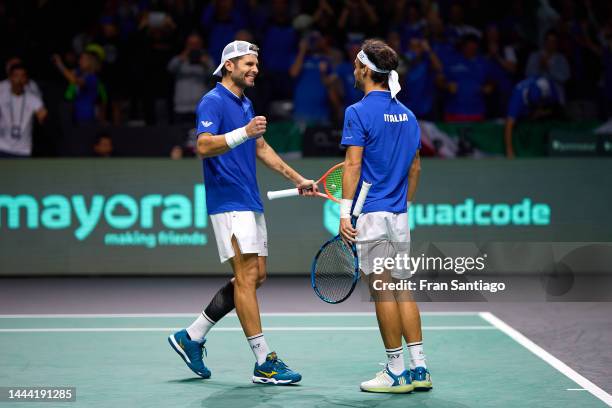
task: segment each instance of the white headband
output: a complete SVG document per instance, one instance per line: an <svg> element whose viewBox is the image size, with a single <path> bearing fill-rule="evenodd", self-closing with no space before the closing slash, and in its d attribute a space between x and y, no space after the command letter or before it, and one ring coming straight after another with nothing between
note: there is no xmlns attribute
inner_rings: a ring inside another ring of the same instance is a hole
<svg viewBox="0 0 612 408"><path fill-rule="evenodd" d="M388 83L392 98L395 98L401 89L399 82L399 78L398 73L394 70L384 70L377 67L374 63L370 61L366 54L363 50L360 50L357 57L362 63L373 71L378 73L385 74L389 74Z"/></svg>

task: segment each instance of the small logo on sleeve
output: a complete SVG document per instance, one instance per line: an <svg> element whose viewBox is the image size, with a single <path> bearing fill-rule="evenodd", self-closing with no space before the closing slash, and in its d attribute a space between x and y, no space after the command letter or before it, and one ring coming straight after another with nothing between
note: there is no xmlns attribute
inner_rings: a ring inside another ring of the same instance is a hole
<svg viewBox="0 0 612 408"><path fill-rule="evenodd" d="M201 121L201 123L205 128L210 127L213 123L214 122L208 121Z"/></svg>

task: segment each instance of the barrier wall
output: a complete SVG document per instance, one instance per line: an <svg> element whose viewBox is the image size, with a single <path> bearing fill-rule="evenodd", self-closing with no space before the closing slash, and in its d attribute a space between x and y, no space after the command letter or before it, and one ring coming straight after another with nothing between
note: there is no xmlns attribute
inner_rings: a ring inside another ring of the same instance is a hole
<svg viewBox="0 0 612 408"><path fill-rule="evenodd" d="M229 272L228 265L220 265L213 232L206 211L200 161L196 160L173 161L161 159L0 160L0 275L84 274L213 274ZM409 209L413 241L538 241L605 242L612 241L611 185L612 161L604 159L551 159L547 160L424 160L422 176L414 205ZM298 197L270 202L264 198L269 237L269 272L279 274L308 273L313 254L338 228L338 207L330 201ZM298 171L315 179L334 163L335 159L305 159L290 162ZM279 176L260 166L258 176L261 190L288 188L287 183Z"/></svg>

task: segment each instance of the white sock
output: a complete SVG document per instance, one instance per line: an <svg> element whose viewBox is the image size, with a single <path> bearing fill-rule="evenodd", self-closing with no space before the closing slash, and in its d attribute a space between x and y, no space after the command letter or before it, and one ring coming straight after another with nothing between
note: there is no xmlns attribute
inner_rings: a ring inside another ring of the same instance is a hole
<svg viewBox="0 0 612 408"><path fill-rule="evenodd" d="M408 343L407 347L410 355L410 366L409 364L410 369L414 369L417 367L422 367L427 368L425 360L425 355L423 349L423 342L415 342L413 343Z"/></svg>
<svg viewBox="0 0 612 408"><path fill-rule="evenodd" d="M263 333L258 334L247 338L248 342L255 356L258 365L263 364L266 360L267 355L270 353L268 346Z"/></svg>
<svg viewBox="0 0 612 408"><path fill-rule="evenodd" d="M215 324L203 311L194 322L186 329L190 337L194 341L201 342L209 331Z"/></svg>
<svg viewBox="0 0 612 408"><path fill-rule="evenodd" d="M399 346L401 347L390 349L386 349L386 353L388 358L388 363L387 365L389 370L394 374L399 375L404 372L405 368L403 356L403 347Z"/></svg>

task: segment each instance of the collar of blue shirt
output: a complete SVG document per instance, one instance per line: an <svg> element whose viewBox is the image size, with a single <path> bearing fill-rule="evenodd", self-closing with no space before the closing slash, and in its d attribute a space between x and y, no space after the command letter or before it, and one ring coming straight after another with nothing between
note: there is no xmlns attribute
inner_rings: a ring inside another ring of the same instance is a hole
<svg viewBox="0 0 612 408"><path fill-rule="evenodd" d="M219 91L228 96L241 105L244 101L244 94L242 98L241 98L236 95L220 82L216 83L216 87Z"/></svg>

